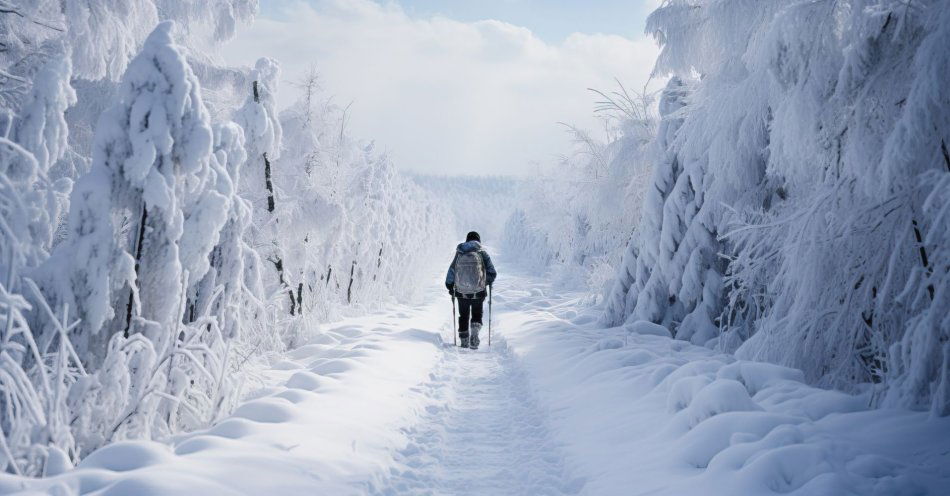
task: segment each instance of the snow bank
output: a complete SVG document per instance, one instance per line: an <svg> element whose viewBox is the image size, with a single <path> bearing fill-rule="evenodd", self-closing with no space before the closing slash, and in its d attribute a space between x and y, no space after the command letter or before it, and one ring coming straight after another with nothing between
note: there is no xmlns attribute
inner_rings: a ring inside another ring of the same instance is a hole
<svg viewBox="0 0 950 496"><path fill-rule="evenodd" d="M852 395L808 386L799 370L766 363L747 361L665 336L654 323L603 329L596 323L598 311L580 306L584 294L556 289L549 282L517 272L497 256L505 271L495 290L494 346L475 352L444 347L450 314L438 283L431 284L426 307L393 306L378 314L332 323L300 347L272 358L241 406L208 428L168 437L163 442L123 441L100 448L72 469L63 456L53 456L44 480L0 474L0 493L215 494L307 493L348 494L528 494L881 495L944 495L950 483L950 420L904 409L868 409L869 394Z"/></svg>
<svg viewBox="0 0 950 496"><path fill-rule="evenodd" d="M574 315L582 294L552 290L545 284L518 277L500 305L497 327L526 371L540 402L551 412L549 420L577 477L586 478L583 494L693 494L716 495L757 494L846 495L945 494L950 484L950 421L932 418L925 413L889 409L869 410L870 394L851 395L808 386L801 371L767 363L745 361L662 335L660 326L644 323L606 329L596 326L596 308ZM562 294L542 298L533 293Z"/></svg>
<svg viewBox="0 0 950 496"><path fill-rule="evenodd" d="M416 393L442 355L442 331L447 325L445 306L442 302L421 308L393 307L375 314L326 325L316 338L273 360L243 405L210 427L159 441L118 441L94 451L73 469L67 465L49 472L44 479L30 479L0 473L0 494L168 494L368 494L390 475L395 449L408 443L404 425L414 425L427 413L428 399Z"/></svg>

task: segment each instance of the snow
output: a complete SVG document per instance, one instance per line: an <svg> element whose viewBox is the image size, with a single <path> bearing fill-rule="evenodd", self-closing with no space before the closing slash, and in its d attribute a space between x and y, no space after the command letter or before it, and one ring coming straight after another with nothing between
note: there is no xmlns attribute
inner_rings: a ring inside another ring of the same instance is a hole
<svg viewBox="0 0 950 496"><path fill-rule="evenodd" d="M504 270L494 291L493 344L474 351L451 347L450 303L434 278L424 305L393 304L378 313L325 324L303 346L274 357L240 407L211 427L157 441L117 441L90 454L75 469L50 467L51 476L39 480L0 475L0 493L190 494L598 494L853 494L857 495L944 494L950 485L950 420L908 410L867 408L868 394L853 395L809 387L798 370L765 363L749 362L662 335L655 324L602 328L591 317L598 309L583 305L584 292L562 290L498 257Z"/></svg>
<svg viewBox="0 0 950 496"><path fill-rule="evenodd" d="M654 70L663 91L594 90L604 136L567 125L576 152L526 178L405 175L374 142L349 135L350 108L321 93L316 68L300 83L302 99L287 109L276 106L283 82L278 59L261 58L254 67L221 67L216 49L257 12L258 0L60 2L0 2L0 412L0 493L17 489L66 493L241 493L280 492L484 494L946 494L950 435L950 92L950 0L848 0L841 2L670 0L657 7L646 27L663 48ZM502 250L493 347L473 352L450 348L448 303L439 281L458 238L471 229Z"/></svg>
<svg viewBox="0 0 950 496"><path fill-rule="evenodd" d="M425 382L443 352L439 331L446 329L445 301L420 308L393 306L386 312L327 325L311 342L275 359L245 403L210 428L172 437L165 443L138 441L113 443L86 457L75 470L52 478L29 481L33 490L51 491L58 486L67 493L101 491L106 494L230 494L299 493L358 494L370 487L390 458L389 448L406 440L398 428L424 412L423 397L410 390ZM25 482L5 477L0 484L0 493L8 494Z"/></svg>
<svg viewBox="0 0 950 496"><path fill-rule="evenodd" d="M950 486L947 453L950 441L946 419L931 419L926 413L901 410L868 410L868 394L852 395L806 386L801 371L771 364L737 360L732 356L646 332L629 332L641 325L603 329L583 314L596 314L596 309L579 307L584 292L550 291L549 282L522 274L500 298L499 329L537 390L541 406L549 411L549 423L575 477L586 478L583 494L943 494ZM531 293L537 287L553 297L539 298ZM602 344L611 339L624 346Z"/></svg>
<svg viewBox="0 0 950 496"><path fill-rule="evenodd" d="M604 138L568 125L569 137L576 143L574 153L543 169L520 185L516 208L505 224L503 245L508 252L538 271L551 271L550 276L562 284L589 287L592 301L598 301L612 284L626 245L636 226L652 165L643 145L653 140L658 119L655 115L653 94L647 92L635 93L620 85L618 89L607 93L594 90L599 100L596 110L604 122Z"/></svg>
<svg viewBox="0 0 950 496"><path fill-rule="evenodd" d="M266 356L294 346L317 325L343 314L358 315L391 301L419 298L419 279L448 245L451 216L437 206L433 195L397 173L389 158L346 133L346 114L315 93L308 105L278 112L274 97L280 84L277 61L262 58L254 69L210 70L211 62L196 63L195 26L208 3L201 3L187 22L162 21L138 44L135 32L123 33L137 54L127 62L120 50L111 61L123 70L120 82L75 79L90 66L72 73L68 53L49 57L31 80L23 79L24 103L0 111L4 136L0 140L0 298L0 322L0 362L9 379L0 379L1 405L9 410L0 424L0 465L11 472L38 475L59 464L58 455L76 463L102 445L125 439L153 439L205 427L234 409L251 369ZM214 116L205 104L203 83L209 79L214 92L238 88L242 98L219 94ZM95 19L111 22L122 15L119 4L105 3ZM227 3L235 16L250 5L238 0ZM179 5L170 5L157 11L175 18ZM89 140L88 121L98 121ZM10 102L10 94L0 92L0 102ZM333 148L321 148L331 135ZM284 137L282 121L292 130Z"/></svg>
<svg viewBox="0 0 950 496"><path fill-rule="evenodd" d="M667 79L654 112L650 93L633 99L624 91L603 95L615 118L605 119L606 141L572 127L580 153L561 161L555 170L528 180L505 232L505 249L555 280L572 281L589 290L592 301L607 301L603 318L610 326L647 320L667 328L675 338L754 360L800 368L810 384L857 393L874 383L873 406L902 406L944 415L950 412L950 343L948 245L947 185L950 180L950 102L945 82L950 76L946 46L950 35L947 0L924 1L912 10L897 1L795 2L746 2L739 0L663 1L650 16L645 29L662 47L653 75Z"/></svg>
<svg viewBox="0 0 950 496"><path fill-rule="evenodd" d="M373 494L466 494L518 495L527 494L576 494L584 480L571 477L547 426L545 411L539 409L529 384L504 341L495 337L490 352L446 353L432 373L432 380L421 386L421 392L427 401L424 414L405 430L409 442L396 452L392 475L374 486Z"/></svg>
<svg viewBox="0 0 950 496"><path fill-rule="evenodd" d="M408 175L414 182L437 198L440 207L451 212L453 221L452 232L461 239L470 231L476 230L484 240L504 240L503 231L505 225L519 201L518 189L524 182L515 177L497 176L440 176L410 173Z"/></svg>

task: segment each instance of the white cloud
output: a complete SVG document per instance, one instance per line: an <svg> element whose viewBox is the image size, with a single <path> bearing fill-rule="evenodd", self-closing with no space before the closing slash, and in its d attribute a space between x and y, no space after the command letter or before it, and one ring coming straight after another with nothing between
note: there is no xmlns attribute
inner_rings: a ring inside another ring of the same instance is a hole
<svg viewBox="0 0 950 496"><path fill-rule="evenodd" d="M324 88L340 102L354 101L350 130L359 137L376 139L400 167L420 171L450 173L528 173L532 161L546 161L570 148L567 137L556 122L566 121L590 128L598 126L592 114L593 95L585 90L590 87L613 89L615 76L630 87L640 87L646 81L658 50L650 40L631 40L619 36L575 33L558 45L544 42L525 28L494 20L464 23L441 17L414 20L395 4L381 5L369 0L319 0L308 3L292 1L281 4L279 19L260 18L225 48L225 59L233 63L249 64L262 55L280 60L285 82L298 80L312 64L318 68ZM284 84L280 103L292 104L295 89Z"/></svg>

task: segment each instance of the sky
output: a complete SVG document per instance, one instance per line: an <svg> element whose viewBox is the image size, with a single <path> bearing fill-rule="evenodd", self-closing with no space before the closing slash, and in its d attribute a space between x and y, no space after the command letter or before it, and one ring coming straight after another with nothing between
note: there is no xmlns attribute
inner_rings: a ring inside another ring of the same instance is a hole
<svg viewBox="0 0 950 496"><path fill-rule="evenodd" d="M222 52L227 63L250 66L258 57L269 56L281 62L283 83L277 100L282 107L293 104L299 93L292 84L315 66L325 94L340 105L351 104L347 128L354 137L375 140L400 169L439 174L527 174L571 151L571 140L560 121L597 131L602 125L592 111L596 96L587 88L616 89L615 77L629 88L641 88L648 80L658 49L652 39L642 35L645 18L659 0L403 0L398 2L366 0L261 0L261 13L251 26L242 28Z"/></svg>

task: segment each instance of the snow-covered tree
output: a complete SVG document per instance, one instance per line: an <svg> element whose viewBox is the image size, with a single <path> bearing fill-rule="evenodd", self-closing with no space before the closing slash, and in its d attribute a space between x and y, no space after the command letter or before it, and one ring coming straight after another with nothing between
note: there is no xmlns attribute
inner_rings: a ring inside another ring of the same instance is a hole
<svg viewBox="0 0 950 496"><path fill-rule="evenodd" d="M149 337L160 345L168 344L162 335L178 320L184 270L202 277L207 261L189 252L193 248L206 256L209 246L179 246L185 227L185 203L190 195L204 192L210 171L211 133L207 112L201 103L200 89L181 52L172 39L173 23L163 23L153 32L123 78L118 104L104 114L98 123L92 170L78 181L73 196L66 241L59 246L49 269L62 275L57 293L79 310L84 322L80 334L96 335L108 321L107 335L133 332L133 316L156 324ZM205 192L214 206L194 205L188 220L201 224L190 229L204 229L211 239L223 223L226 204L210 192ZM116 315L116 308L124 309L124 314ZM75 256L78 250L89 258ZM183 267L183 258L192 263Z"/></svg>
<svg viewBox="0 0 950 496"><path fill-rule="evenodd" d="M282 292L288 295L288 310L293 316L297 298L294 293L292 282L288 280L285 268L285 255L279 235L280 222L275 185L276 165L280 156L282 137L282 130L276 107L276 96L280 73L279 64L273 59L263 58L257 61L250 78L251 82L244 105L236 114L236 122L245 130L248 167L241 175L240 192L253 205L254 229L251 235L254 247L271 266L272 270L267 271L274 278L267 278L276 292Z"/></svg>
<svg viewBox="0 0 950 496"><path fill-rule="evenodd" d="M720 331L719 345L744 357L800 367L814 383L845 388L859 382L884 382L887 404L926 407L945 415L947 355L940 351L949 321L932 312L946 305L941 289L947 286L944 244L946 197L939 190L950 170L947 158L947 95L939 82L947 79L946 47L946 1L917 2L913 9L897 2L763 2L667 2L651 16L647 26L663 46L656 72L678 76L690 91L678 110L665 109L657 145L667 151L656 160L655 183L607 308L608 320L649 320L670 325L679 336L701 342Z"/></svg>
<svg viewBox="0 0 950 496"><path fill-rule="evenodd" d="M432 197L407 178L397 173L389 158L375 151L374 144L352 139L346 131L347 109L334 106L314 92L307 92L301 101L280 113L281 127L284 131L281 156L273 172L274 186L281 199L275 210L280 220L275 234L282 242L284 275L295 314L323 320L345 306L351 309L371 308L383 301L410 298L418 294L419 276L438 249L448 249L448 214L436 206Z"/></svg>
<svg viewBox="0 0 950 496"><path fill-rule="evenodd" d="M679 114L687 99L688 87L680 78L672 78L664 91L660 106L663 122L654 145L655 162L653 184L646 194L644 208L637 234L628 246L625 261L611 294L607 311L608 320L615 322L626 320L646 320L668 326L677 337L701 344L715 337L717 328L713 321L719 316L722 267L717 255L719 248L716 238L718 203L706 203L706 191L712 178L707 173L708 164L705 155L692 155L677 148L675 136L683 122Z"/></svg>
<svg viewBox="0 0 950 496"><path fill-rule="evenodd" d="M620 85L618 90L610 93L595 92L601 99L595 110L603 117L607 135L604 140L599 140L586 131L567 126L576 147L575 153L562 159L557 166L541 172L537 178L526 181L518 195L518 210L505 227L505 244L508 252L524 260L537 270L556 269L556 277L568 283L587 283L594 301L607 292L639 214L650 171L648 149L656 131L653 95L648 93L633 94Z"/></svg>
<svg viewBox="0 0 950 496"><path fill-rule="evenodd" d="M34 85L19 117L11 122L0 139L0 322L5 322L0 328L0 408L4 413L0 422L0 467L18 473L35 473L41 470L50 445L72 453L75 445L69 425L69 412L64 406L66 391L82 367L67 337L68 312L55 315L28 275L47 257L63 196L71 186L67 179L53 183L47 176L49 164L58 160L65 150L67 130L61 114L75 99L69 84L69 60L52 60L40 73L44 83ZM31 326L36 310L53 323L48 333L40 333Z"/></svg>
<svg viewBox="0 0 950 496"><path fill-rule="evenodd" d="M351 139L345 131L345 113L328 104L278 118L275 96L279 75L277 63L265 58L252 70L217 67L212 45L234 33L234 25L254 14L257 2L245 0L196 1L60 2L42 0L0 7L0 206L0 322L0 444L0 468L27 474L54 473L100 446L117 439L155 437L206 425L230 409L239 397L247 364L294 343L301 332L342 311L354 312L417 293L439 248L447 250L449 215L369 144ZM200 88L206 81L216 90L214 114L207 108ZM286 158L282 156L282 122L292 127ZM239 86L247 101L237 112L231 96Z"/></svg>
<svg viewBox="0 0 950 496"><path fill-rule="evenodd" d="M646 189L641 213L606 301L605 320L613 324L644 320L666 325L676 337L736 352L741 357L800 367L814 383L847 389L864 382L879 383L875 402L933 410L942 416L950 411L947 302L946 177L950 170L947 78L947 1L931 0L912 4L863 0L812 3L669 0L651 15L647 28L663 46L654 74L672 77L661 97L659 129L651 144L652 184ZM562 181L550 176L521 197L526 207L512 216L507 229L511 251L533 253L539 267L575 262L601 252L597 244L586 243L599 230L596 209L571 206L574 197L591 206L618 195L592 193L591 181ZM597 177L609 148L588 145L586 177ZM625 235L624 226L603 224L602 228ZM629 184L630 178L611 175L612 181ZM559 173L574 180L567 166Z"/></svg>
<svg viewBox="0 0 950 496"><path fill-rule="evenodd" d="M189 348L204 329L182 327L186 288L200 280L209 269L208 256L227 218L229 198L218 190L228 173L211 167L212 133L207 110L203 107L199 84L187 64L181 47L173 41L174 23L160 23L129 67L120 86L118 103L105 113L98 123L92 169L75 183L64 239L42 267L43 287L57 307L73 309L80 321L69 333L83 362L94 374L77 381L68 398L76 429L84 435L78 440L81 453L126 432L148 435L175 427L181 405L188 403L191 388L216 388L221 376L207 377L207 370L220 370L220 360L213 355L225 346L222 337L197 349ZM52 328L51 315L39 319L41 328ZM218 367L209 367L207 360L214 361Z"/></svg>
<svg viewBox="0 0 950 496"><path fill-rule="evenodd" d="M230 200L227 220L221 230L217 245L212 250L209 257L209 268L204 277L189 288L188 313L184 319L188 322L200 321L202 317L212 316L216 318L224 338L230 340L241 338L243 327L254 325L265 315L265 305L259 299L264 293L261 280L259 255L247 244L245 237L251 224L251 205L237 194L237 184L246 159L243 129L231 122L214 126L214 153L212 160L217 192Z"/></svg>
<svg viewBox="0 0 950 496"><path fill-rule="evenodd" d="M649 320L662 320L670 296L663 284L661 258L671 259L673 246L669 246L670 234L663 238L665 205L683 171L681 161L671 149L675 134L682 122L679 112L685 104L688 88L680 78L672 78L662 92L659 104L660 122L656 139L652 144L654 159L652 183L645 193L643 201L643 211L634 237L627 246L623 261L615 280L614 286L608 295L606 313L608 321L621 322L635 312ZM667 240L667 246L661 245L661 239ZM663 248L669 249L664 255Z"/></svg>
<svg viewBox="0 0 950 496"><path fill-rule="evenodd" d="M930 409L935 415L950 416L950 214L950 96L945 87L950 74L950 54L946 48L950 43L950 2L933 2L922 12L894 11L888 13L902 23L920 30L912 35L905 33L908 51L919 40L912 61L913 79L909 84L903 110L883 146L883 160L874 163L883 173L887 193L898 198L911 215L902 219L903 229L895 232L896 242L913 253L909 277L895 303L907 308L911 316L901 337L889 350L888 378L890 387L884 404ZM874 310L877 315L887 312L889 303L878 299ZM899 268L891 265L887 276L892 277Z"/></svg>
<svg viewBox="0 0 950 496"><path fill-rule="evenodd" d="M12 196L15 192L19 198L16 202L23 211L20 216L9 214L7 221L12 230L25 221L27 230L9 238L23 243L18 252L23 256L28 256L29 260L24 260L24 266L34 267L45 258L46 252L51 248L53 232L58 225L59 213L72 183L67 179L52 181L49 177L49 167L66 153L68 130L64 117L65 110L75 102L75 95L69 83L71 73L68 58L52 59L38 74L39 82L33 87L17 118L10 123L12 127L5 138L4 153L6 164L4 168L5 186Z"/></svg>

